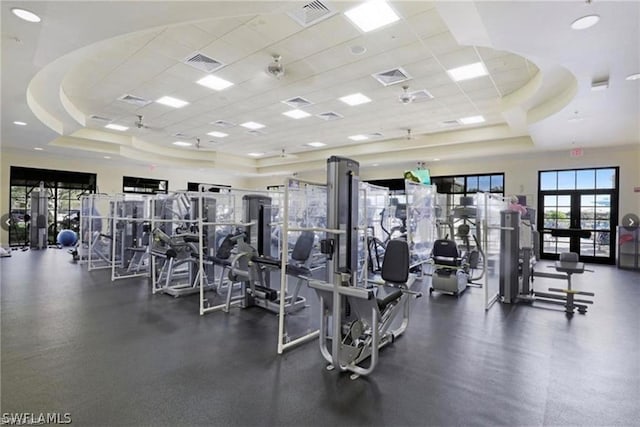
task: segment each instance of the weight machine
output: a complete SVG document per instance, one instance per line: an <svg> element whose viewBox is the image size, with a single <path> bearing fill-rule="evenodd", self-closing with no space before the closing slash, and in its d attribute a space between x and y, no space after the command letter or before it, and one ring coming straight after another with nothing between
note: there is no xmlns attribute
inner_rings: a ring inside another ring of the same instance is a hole
<svg viewBox="0 0 640 427"><path fill-rule="evenodd" d="M388 244L382 267L383 283L373 287L357 282L358 262L358 243L359 163L350 159L333 156L327 160L327 229L327 238L321 241L321 249L327 258L326 281L309 280L309 286L317 292L320 301L321 317L319 335L321 353L328 363L327 370L352 371L351 379L371 373L377 365L379 348L391 343L405 331L408 325L412 300L422 295L410 289L415 277L409 275L409 247L405 240L391 240ZM401 313L402 319L399 325L395 322ZM368 358L368 367L362 364Z"/></svg>
<svg viewBox="0 0 640 427"><path fill-rule="evenodd" d="M586 313L588 304L593 304L593 301L578 297L583 296L595 297L595 293L572 289L572 275L592 271L585 268L585 264L579 261L578 254L571 252L561 253L558 261L548 268L554 268L556 273L550 273L535 271L536 259L534 248L534 243L537 239L537 233L532 230L533 223L527 224L522 223L520 212L508 211L501 211L500 289L500 295L502 303L511 303L524 302L531 303L538 301L564 306L566 315L571 317L576 309L582 314ZM539 292L534 290L532 285L535 277L558 279L567 281L567 288L548 288L548 292Z"/></svg>

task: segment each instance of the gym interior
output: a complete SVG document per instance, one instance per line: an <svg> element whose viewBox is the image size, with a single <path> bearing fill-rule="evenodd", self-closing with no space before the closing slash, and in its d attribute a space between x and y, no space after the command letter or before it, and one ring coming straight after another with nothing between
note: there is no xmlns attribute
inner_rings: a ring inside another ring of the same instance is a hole
<svg viewBox="0 0 640 427"><path fill-rule="evenodd" d="M637 425L640 415L640 119L640 3L634 1L470 2L394 1L390 0L91 2L2 1L2 124L0 144L0 388L1 425L61 424L98 425L379 425L402 426L497 425Z"/></svg>

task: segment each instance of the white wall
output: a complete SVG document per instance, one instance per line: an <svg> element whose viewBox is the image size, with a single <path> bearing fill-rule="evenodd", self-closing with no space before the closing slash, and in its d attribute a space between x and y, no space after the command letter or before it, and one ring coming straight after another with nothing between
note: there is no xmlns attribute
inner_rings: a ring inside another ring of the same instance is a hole
<svg viewBox="0 0 640 427"><path fill-rule="evenodd" d="M633 188L640 185L640 145L636 146L623 146L594 149L585 149L582 157L571 157L568 150L552 152L532 152L515 156L489 157L450 161L431 162L427 165L432 176L501 172L505 173L505 194L524 194L533 197L526 202L535 207L538 188L538 171L543 170L616 166L620 167L620 202L619 209L620 217L629 212L640 214L640 193L634 193ZM360 176L362 180L401 178L405 170L415 167L416 164L390 167L361 167ZM249 188L263 188L267 185L276 185L284 182L282 177L250 179ZM300 178L322 183L326 181L326 171L312 171L298 174Z"/></svg>
<svg viewBox="0 0 640 427"><path fill-rule="evenodd" d="M98 191L102 193L117 193L122 192L122 176L131 176L158 179L165 179L169 181L169 191L186 189L189 181L215 184L230 185L246 189L247 182L245 178L234 176L226 171L181 169L160 165L152 169L148 165L142 166L121 163L117 158L109 159L85 159L75 158L71 159L50 153L43 152L3 149L0 153L0 215L10 211L9 200L10 166L30 167L37 168L92 173L97 174L97 181ZM8 234L3 228L0 232L0 246L8 245Z"/></svg>

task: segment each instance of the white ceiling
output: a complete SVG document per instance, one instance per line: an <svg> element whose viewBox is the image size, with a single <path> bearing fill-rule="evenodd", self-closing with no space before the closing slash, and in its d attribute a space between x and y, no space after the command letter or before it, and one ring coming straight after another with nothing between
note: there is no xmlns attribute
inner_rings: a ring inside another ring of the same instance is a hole
<svg viewBox="0 0 640 427"><path fill-rule="evenodd" d="M120 156L121 162L145 162L224 169L241 174L267 174L310 169L332 154L350 155L367 164L455 158L476 154L481 143L483 155L640 143L640 80L626 81L627 74L640 72L640 2L455 2L397 1L389 2L402 18L394 24L363 34L342 13L361 2L325 1L336 14L305 28L289 16L307 2L216 2L86 2L82 1L2 2L2 147L32 150L35 146L66 155ZM235 84L219 93L194 83L208 74L182 62L197 51L226 65L212 73ZM445 70L480 61L484 63L490 75L455 83ZM190 103L180 110L153 102L141 108L117 99L125 93L153 101L166 94ZM281 114L291 108L281 101L300 95L314 104L301 108L313 116L295 120ZM409 81L384 87L371 74L400 67L412 77ZM403 105L398 99L405 83L410 91L427 90L435 98ZM238 124L253 120L267 126L254 136L239 126L224 129L211 124L218 119ZM574 19L592 13L601 15L601 22L589 29L578 31L569 29ZM9 10L21 5L43 17L41 23L27 23L16 18ZM373 102L350 108L337 98L356 92L365 93ZM274 54L281 55L286 73L278 79L265 71ZM444 122L481 114L487 121L476 125L448 125ZM93 114L130 128L124 132L106 130L104 121L90 118ZM609 78L607 91L591 92L591 81ZM330 111L343 115L340 120L326 121L315 115ZM354 142L347 137L358 134L371 135L368 141ZM206 133L217 130L230 134L225 138L213 138ZM171 144L179 139L195 144L183 149ZM314 149L305 143L322 141L328 146ZM365 54L353 55L352 47L366 47ZM144 128L136 128L137 115L143 116ZM14 120L27 122L29 126L14 126ZM248 157L251 152L265 153L259 158Z"/></svg>

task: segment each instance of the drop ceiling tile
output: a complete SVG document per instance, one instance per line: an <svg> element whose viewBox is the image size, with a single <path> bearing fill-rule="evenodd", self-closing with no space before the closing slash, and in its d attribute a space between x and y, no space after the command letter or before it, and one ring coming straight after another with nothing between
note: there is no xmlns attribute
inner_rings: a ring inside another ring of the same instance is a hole
<svg viewBox="0 0 640 427"><path fill-rule="evenodd" d="M499 95L495 87L492 86L490 87L477 90L472 90L466 91L467 96L475 102L483 100L499 100Z"/></svg>
<svg viewBox="0 0 640 427"><path fill-rule="evenodd" d="M274 14L272 15L263 15L255 17L246 23L247 27L261 35L269 44L282 40L304 30L303 28L286 14Z"/></svg>
<svg viewBox="0 0 640 427"><path fill-rule="evenodd" d="M406 20L408 24L420 38L424 39L435 36L448 31L447 27L435 8L408 18ZM422 2L414 2L418 4Z"/></svg>
<svg viewBox="0 0 640 427"><path fill-rule="evenodd" d="M461 94L461 90L459 86L451 82L447 84L437 86L429 85L429 92L437 99L449 96Z"/></svg>
<svg viewBox="0 0 640 427"><path fill-rule="evenodd" d="M489 76L484 76L476 78L457 82L458 84L464 92L473 91L477 91L487 89L493 89L494 85Z"/></svg>
<svg viewBox="0 0 640 427"><path fill-rule="evenodd" d="M216 37L192 24L186 24L184 25L177 25L168 27L164 34L169 38L180 44L184 45L195 51L212 42Z"/></svg>
<svg viewBox="0 0 640 427"><path fill-rule="evenodd" d="M272 43L265 39L263 35L253 30L245 24L242 26L235 29L221 37L219 40L225 42L233 47L243 53L243 56L256 52L270 45Z"/></svg>
<svg viewBox="0 0 640 427"><path fill-rule="evenodd" d="M508 71L492 73L492 77L498 85L509 83L518 83L522 85L526 84L530 79L529 74L529 70L523 67L522 68L512 69Z"/></svg>
<svg viewBox="0 0 640 427"><path fill-rule="evenodd" d="M145 51L147 49L178 61L182 60L192 53L193 53L194 49L178 42L170 37L164 32L162 32L145 46Z"/></svg>
<svg viewBox="0 0 640 427"><path fill-rule="evenodd" d="M450 32L445 32L434 36L429 37L424 40L425 44L430 50L433 54L437 56L451 52L452 52L461 48Z"/></svg>
<svg viewBox="0 0 640 427"><path fill-rule="evenodd" d="M253 17L246 17L240 18L232 17L230 18L219 18L202 21L192 24L196 27L208 33L215 38L218 38L235 29L251 19Z"/></svg>
<svg viewBox="0 0 640 427"><path fill-rule="evenodd" d="M195 82L200 79L207 75L207 73L203 71L191 66L181 62L174 61L173 65L165 69L163 72L172 76L177 77L185 81Z"/></svg>
<svg viewBox="0 0 640 427"><path fill-rule="evenodd" d="M522 68L526 68L526 60L518 55L508 54L503 56L485 61L485 64L490 73L500 72Z"/></svg>
<svg viewBox="0 0 640 427"><path fill-rule="evenodd" d="M228 65L233 63L253 52L249 52L244 48L240 44L234 45L233 39L229 42L219 39L200 49L200 52L224 63ZM186 58L185 54L182 59ZM240 30L234 30L235 32Z"/></svg>
<svg viewBox="0 0 640 427"><path fill-rule="evenodd" d="M400 2L393 2L392 6L396 11L402 17L406 19L415 15L419 15L431 11L436 12L436 6L434 2L420 1L402 1Z"/></svg>
<svg viewBox="0 0 640 427"><path fill-rule="evenodd" d="M464 47L451 52L439 54L437 57L438 59L446 69L450 69L474 63L481 61L476 52L474 48L470 47Z"/></svg>

